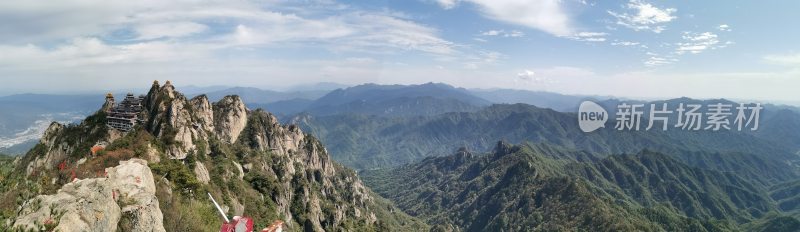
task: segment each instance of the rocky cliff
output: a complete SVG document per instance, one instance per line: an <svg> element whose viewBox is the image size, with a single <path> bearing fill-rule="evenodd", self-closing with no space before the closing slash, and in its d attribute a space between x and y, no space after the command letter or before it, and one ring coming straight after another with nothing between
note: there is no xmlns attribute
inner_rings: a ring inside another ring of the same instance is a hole
<svg viewBox="0 0 800 232"><path fill-rule="evenodd" d="M227 96L222 98L219 102L215 103L213 108L215 129L216 135L222 140L229 143L235 143L237 140L241 132L247 124L247 110L242 100L237 96Z"/></svg>
<svg viewBox="0 0 800 232"><path fill-rule="evenodd" d="M116 231L118 228L132 231L164 231L162 213L159 207L159 203L155 195L155 187L152 174L145 161L140 159L132 159L128 161L122 161L117 167L106 168L107 177L83 179L66 184L55 194L38 196L26 202L13 225L14 229L33 230L62 231ZM119 228L121 224L126 228Z"/></svg>
<svg viewBox="0 0 800 232"><path fill-rule="evenodd" d="M208 230L219 226L219 216L204 196L207 191L219 200L228 215L246 215L252 217L260 227L279 219L285 221L289 230L383 231L401 228L428 228L425 224L399 211L365 187L355 172L334 162L320 142L293 125L281 125L275 116L263 110L248 110L239 96L228 96L213 104L203 95L188 99L168 81L163 85L154 82L143 103L143 110L138 117L143 121L130 132L124 133L106 127L104 111L99 111L78 125L52 124L40 143L23 158L19 165L25 169L25 178L42 184L32 192L42 195L24 201L27 207L44 202L41 207L21 212L12 221L14 225L31 228L43 219L57 215L90 215L76 218L61 216L59 225L64 231L79 228L136 230L141 224L154 225L155 230L180 231ZM133 192L119 192L120 186L128 183L130 178L114 178L115 173L132 165L141 165L150 176L141 173L142 188ZM107 169L110 177L105 178L102 169L122 161L120 167ZM139 192L155 195L158 200L138 196ZM120 203L118 193L132 199ZM127 211L129 205L136 205L141 211ZM161 211L166 219L161 225L149 221L161 221ZM150 207L142 211L140 205ZM133 158L137 161L124 161Z"/></svg>

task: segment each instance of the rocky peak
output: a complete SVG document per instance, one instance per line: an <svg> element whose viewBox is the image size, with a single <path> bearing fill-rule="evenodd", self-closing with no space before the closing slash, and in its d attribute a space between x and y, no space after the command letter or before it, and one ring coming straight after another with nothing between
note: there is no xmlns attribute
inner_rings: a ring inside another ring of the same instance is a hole
<svg viewBox="0 0 800 232"><path fill-rule="evenodd" d="M116 231L120 229L124 231L164 231L162 212L159 208L159 202L155 195L155 186L152 174L145 161L140 159L132 159L128 161L121 161L118 166L105 169L108 177L77 180L63 186L55 195L41 195L25 202L12 228L24 230L40 230L44 226L50 226L55 231ZM118 228L121 224L124 228Z"/></svg>
<svg viewBox="0 0 800 232"><path fill-rule="evenodd" d="M214 128L217 135L220 139L229 143L235 143L241 132L245 127L247 123L247 109L239 96L231 95L224 97L213 105Z"/></svg>
<svg viewBox="0 0 800 232"><path fill-rule="evenodd" d="M374 212L366 207L375 203L368 190L353 172L335 164L321 143L314 137L303 133L301 129L294 125L281 125L276 117L268 112L258 109L250 113L246 127L237 142L253 150L253 153L268 153L273 163L258 162L245 164L248 172L259 173L267 173L271 176L276 176L283 190L273 194L279 213L286 216L285 221L299 220L292 215L305 215L305 228L321 231L340 225L344 220L357 220L372 224L376 221ZM348 202L326 210L320 207L332 202ZM293 205L303 205L302 212L297 212ZM351 218L347 218L345 214L351 214Z"/></svg>
<svg viewBox="0 0 800 232"><path fill-rule="evenodd" d="M183 94L176 91L171 82L167 81L165 85L159 86L156 80L145 98L145 109L143 118L147 119L146 128L149 132L159 138L163 138L167 146L167 154L170 158L183 159L190 153L198 150L196 141L208 139L208 131L213 131L214 126L210 119L213 117L210 105L206 97L198 97L189 102Z"/></svg>
<svg viewBox="0 0 800 232"><path fill-rule="evenodd" d="M205 94L194 97L190 101L190 105L193 107L195 115L198 121L197 123L201 127L208 131L215 131L214 122L213 106L212 105Z"/></svg>
<svg viewBox="0 0 800 232"><path fill-rule="evenodd" d="M144 161L133 160L105 170L109 173L107 178L82 179L70 183L58 163L69 165L79 171L84 170L84 162L102 170L106 162L122 157L145 157L155 162L153 169L159 177L159 197L162 201L165 214L180 217L187 210L203 210L204 198L196 198L195 191L203 189L215 195L223 195L221 203L233 210L235 215L256 211L253 218L260 221L280 219L289 223L287 227L317 231L332 230L338 231L356 224L361 228L376 228L379 215L388 215L387 206L374 200L372 194L363 184L355 172L335 163L320 142L294 125L281 125L275 116L263 110L248 111L243 101L237 96L227 96L212 104L204 94L188 100L169 83L161 86L156 80L144 100L140 117L145 123L129 132L119 132L105 125L105 114L101 111L89 117L80 125L65 126L55 123L50 126L36 149L32 150L22 161L28 168L29 176L48 177L57 181L48 181L49 193L62 186L58 194L37 196L19 215L15 225L25 228L33 228L44 221L58 222L59 230L104 231L163 231L160 222L172 230L203 230L211 225L180 226L183 222L163 221L158 210L158 201L149 197L153 191L152 177ZM111 146L104 155L91 155L88 150L98 143ZM60 170L40 171L44 167L51 169L58 166ZM132 178L136 185L127 187ZM120 195L126 196L125 201L120 202ZM123 143L115 143L115 139L122 139ZM142 225L156 225L152 227L136 227ZM38 175L29 175L35 169ZM171 160L158 159L163 156ZM121 229L116 226L128 226Z"/></svg>
<svg viewBox="0 0 800 232"><path fill-rule="evenodd" d="M50 147L54 145L55 139L60 132L64 129L64 125L61 124L57 122L52 122L45 131L40 139L40 143L44 144L46 146Z"/></svg>
<svg viewBox="0 0 800 232"><path fill-rule="evenodd" d="M114 97L112 93L107 93L104 104L103 105L100 110L100 111L107 112L111 110L115 105L115 101Z"/></svg>
<svg viewBox="0 0 800 232"><path fill-rule="evenodd" d="M506 142L501 140L502 141L498 141L493 151L495 157L501 157L514 152L520 149L518 146L515 146Z"/></svg>

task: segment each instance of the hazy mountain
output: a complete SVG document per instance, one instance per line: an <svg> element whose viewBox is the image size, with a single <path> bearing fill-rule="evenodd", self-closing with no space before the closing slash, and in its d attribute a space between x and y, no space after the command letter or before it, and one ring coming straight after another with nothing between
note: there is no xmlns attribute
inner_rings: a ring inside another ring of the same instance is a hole
<svg viewBox="0 0 800 232"><path fill-rule="evenodd" d="M763 187L741 177L744 173L719 171L697 168L663 154L645 151L632 155L615 155L600 159L586 153L546 144L511 146L500 142L490 154L474 155L464 149L453 155L425 159L413 164L385 170L366 171L362 173L367 183L380 194L396 202L398 206L413 216L425 219L429 224L456 227L464 231L517 230L521 228L541 230L642 231L741 231L773 225L781 231L794 231L800 228L797 219L789 217L772 218L768 215L782 214ZM746 169L756 168L744 162L739 168ZM794 174L786 178L799 178Z"/></svg>
<svg viewBox="0 0 800 232"><path fill-rule="evenodd" d="M232 86L217 85L211 86L202 86L189 85L185 86L178 86L177 88L181 89L184 94L192 96L195 95L203 94L213 92L220 91L228 89L233 88ZM143 91L147 91L146 89Z"/></svg>
<svg viewBox="0 0 800 232"><path fill-rule="evenodd" d="M477 96L497 104L509 104L522 103L536 106L542 108L550 108L557 111L568 112L575 112L582 101L587 100L600 101L611 97L589 96L567 95L549 92L539 91L534 91L507 89L471 89L470 92Z"/></svg>
<svg viewBox="0 0 800 232"><path fill-rule="evenodd" d="M314 101L314 100L295 98L296 99L284 100L263 104L248 104L248 108L255 109L262 108L269 111L274 113L280 117L278 118L284 118L284 116L300 113L306 110Z"/></svg>
<svg viewBox="0 0 800 232"><path fill-rule="evenodd" d="M646 149L672 154L688 151L713 151L751 153L785 161L798 159L793 151L777 143L758 137L753 133L730 131L683 131L679 130L623 131L614 130L614 120L607 121L606 127L591 133L584 133L578 128L577 113L565 113L523 104L494 105L475 112L448 113L430 116L418 116L389 118L365 115L335 115L325 116L301 115L294 118L292 122L297 124L306 130L319 136L322 141L327 144L335 159L357 169L364 169L408 163L427 156L445 154L459 147L466 147L472 150L481 152L490 150L494 145L494 141L503 139L513 143L519 143L527 141L552 143L574 149L584 150L600 154L631 153Z"/></svg>
<svg viewBox="0 0 800 232"><path fill-rule="evenodd" d="M305 99L314 100L328 93L328 90L308 90L288 92L284 92L248 87L233 87L226 89L203 93L212 101L217 101L228 95L236 95L246 99L246 104L264 104L286 100L299 99Z"/></svg>
<svg viewBox="0 0 800 232"><path fill-rule="evenodd" d="M760 112L759 121L760 121L758 130L750 132L750 128L743 128L743 133L750 133L757 137L774 143L789 149L790 152L796 152L800 151L800 116L800 112L795 111L793 107L770 104L762 104L763 109ZM663 104L667 104L669 110L674 111L681 103L685 106L689 104L696 104L702 106L698 112L705 114L709 112L709 105L720 104L731 105L731 129L738 130L734 126L733 118L737 113L735 107L739 106L739 102L736 102L725 99L714 99L702 100L687 98L680 98L658 101L645 102L643 101L626 101L615 99L611 99L599 102L612 116L617 112L617 106L622 103L631 104L644 104L642 118L649 118L650 112L650 105L653 104L656 110L660 110ZM668 116L668 124L674 127L677 122L677 112ZM753 106L753 102L740 102L749 106Z"/></svg>
<svg viewBox="0 0 800 232"><path fill-rule="evenodd" d="M309 105L305 111L315 115L356 114L394 116L419 115L433 115L448 112L455 112L474 111L490 102L470 94L467 90L450 86L445 84L428 83L419 85L386 85L366 84L333 91L318 99Z"/></svg>
<svg viewBox="0 0 800 232"><path fill-rule="evenodd" d="M305 84L293 86L287 89L287 91L333 91L331 90L346 88L351 87L351 85L342 84L338 83L330 82L318 82L320 83L306 84Z"/></svg>

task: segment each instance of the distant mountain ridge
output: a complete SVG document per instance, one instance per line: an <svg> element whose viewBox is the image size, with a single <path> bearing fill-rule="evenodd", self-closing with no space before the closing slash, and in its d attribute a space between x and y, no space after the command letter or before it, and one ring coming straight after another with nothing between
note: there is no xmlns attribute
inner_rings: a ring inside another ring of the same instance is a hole
<svg viewBox="0 0 800 232"><path fill-rule="evenodd" d="M215 101L219 100L228 95L235 95L240 96L244 99L249 99L244 103L249 104L264 104L293 99L303 99L314 100L328 93L328 90L319 90L295 91L285 92L261 89L252 87L232 87L221 90L204 93L210 100Z"/></svg>
<svg viewBox="0 0 800 232"><path fill-rule="evenodd" d="M378 167L399 165L421 159L427 156L446 153L460 147L466 147L472 150L481 152L491 150L495 141L503 139L513 143L529 142L547 142L574 149L585 150L600 154L631 153L646 149L672 154L677 154L686 151L735 151L757 154L781 160L797 160L798 156L791 149L771 140L749 132L721 131L683 131L679 130L623 131L614 130L614 120L607 122L606 127L591 133L584 133L578 128L577 113L565 113L523 104L512 105L493 105L475 112L456 112L430 116L417 116L389 118L365 115L338 115L324 116L302 115L295 117L292 121L306 130L318 135L328 146L337 160L357 169L368 169ZM765 131L760 133L769 134L767 125L763 125Z"/></svg>
<svg viewBox="0 0 800 232"><path fill-rule="evenodd" d="M474 111L483 106L490 105L489 101L470 94L467 90L440 83L429 83L418 85L386 85L366 84L343 89L337 89L316 100L307 107L306 111L314 115L354 114L383 115L391 116L400 115L433 115L448 112Z"/></svg>
<svg viewBox="0 0 800 232"><path fill-rule="evenodd" d="M612 98L605 96L592 96L566 95L557 93L540 91L517 90L513 89L471 89L470 92L475 95L488 100L496 104L511 104L522 103L530 105L534 105L541 108L549 108L563 112L576 112L581 102L585 100L600 101Z"/></svg>

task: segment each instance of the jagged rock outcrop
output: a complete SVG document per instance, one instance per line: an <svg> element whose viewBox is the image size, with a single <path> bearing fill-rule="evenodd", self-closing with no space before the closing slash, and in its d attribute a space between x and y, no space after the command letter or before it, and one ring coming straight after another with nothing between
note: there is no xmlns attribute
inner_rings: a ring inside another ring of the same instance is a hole
<svg viewBox="0 0 800 232"><path fill-rule="evenodd" d="M105 178L94 178L78 180L63 186L55 195L40 195L26 202L12 227L17 229L30 230L38 230L48 226L56 231L116 231L120 225L131 231L165 231L163 225L163 218L155 192L155 186L152 174L145 161L140 159L132 159L128 161L122 161L118 166L105 169L109 176Z"/></svg>
<svg viewBox="0 0 800 232"><path fill-rule="evenodd" d="M246 125L247 121L247 109L241 99L237 96L227 96L212 105L204 94L189 100L182 94L176 91L168 81L166 85L160 86L155 82L145 99L145 103L147 123L147 130L158 137L165 138L168 146L166 151L170 158L179 159L185 159L188 154L201 150L207 153L211 150L198 148L198 141L206 141L212 133L222 140L231 143L235 143L239 135Z"/></svg>
<svg viewBox="0 0 800 232"><path fill-rule="evenodd" d="M90 149L92 145L99 144L109 144L121 137L121 132L109 130L104 123L98 121L97 119L105 116L97 114L88 118L78 125L64 125L54 122L48 127L40 140L40 143L36 146L23 158L25 167L25 172L28 176L46 171L53 170L59 163L72 156L78 156L74 160L91 154Z"/></svg>
<svg viewBox="0 0 800 232"><path fill-rule="evenodd" d="M407 215L389 210L387 203L375 201L372 194L362 183L355 172L335 163L320 142L293 125L281 125L275 116L262 110L249 111L238 96L227 96L213 104L203 95L188 99L167 82L162 86L155 81L143 101L143 109L138 117L144 122L130 131L122 132L105 126L105 112L99 111L77 126L51 125L40 144L20 161L22 167L28 167L29 177L35 177L47 183L38 194L51 193L61 188L59 193L35 197L18 216L15 225L26 228L33 228L44 222L55 223L66 231L76 228L91 231L163 231L165 226L168 230L189 231L202 230L219 225L214 222L202 221L195 210L206 210L206 199L198 198L198 191L207 191L219 198L224 209L234 215L250 214L257 221L283 220L291 230L375 230L385 225L377 223L379 217L397 217L392 222L410 220ZM157 195L149 169L134 181L145 181L146 185L123 186L138 169L147 168L146 161L135 158L150 160L155 174L159 175ZM132 158L116 168L108 168L108 178L85 179L70 183L68 178L102 176L104 167L117 161ZM97 154L89 153L93 145L102 143L105 150ZM159 204L165 214L182 220L163 222ZM51 171L29 174L44 167ZM402 225L420 225L414 222Z"/></svg>
<svg viewBox="0 0 800 232"><path fill-rule="evenodd" d="M166 152L170 158L179 159L184 159L188 154L197 150L196 141L208 138L206 131L210 130L196 117L201 116L205 117L207 115L196 115L194 105L187 100L184 95L176 91L169 81L165 85L160 86L155 82L145 99L145 109L144 113L147 119L147 129L155 136L164 138L168 146ZM202 107L202 98L196 100L195 103Z"/></svg>
<svg viewBox="0 0 800 232"><path fill-rule="evenodd" d="M221 100L214 104L213 111L215 130L216 134L220 139L229 143L235 143L241 132L247 124L247 109L239 96L224 96Z"/></svg>
<svg viewBox="0 0 800 232"><path fill-rule="evenodd" d="M71 150L69 144L63 143L57 143L58 135L64 130L65 126L57 122L52 122L48 128L45 131L43 135L40 139L40 144L44 146L47 152L42 156L35 157L33 161L29 162L26 168L26 174L29 175L39 168L51 169L55 166L54 164L59 161L64 159Z"/></svg>
<svg viewBox="0 0 800 232"><path fill-rule="evenodd" d="M289 221L293 220L292 202L302 202L307 220L306 228L321 231L325 229L323 223L336 226L346 219L347 215L356 220L362 220L368 223L374 223L376 219L375 213L368 211L368 206L374 203L367 189L355 175L338 175L337 172L347 172L340 166L336 166L318 140L312 136L304 134L299 127L292 125L285 126L280 124L275 116L262 110L257 110L252 112L248 120L248 124L238 141L254 150L274 154L278 163L246 164L248 172L266 172L279 177L285 191L274 196L280 213L287 216L284 220ZM304 179L319 187L303 186L296 186L296 179ZM335 205L333 209L323 210L323 205L342 201L348 203ZM318 192L314 192L313 188L319 188Z"/></svg>
<svg viewBox="0 0 800 232"><path fill-rule="evenodd" d="M194 115L197 119L197 124L202 128L209 131L215 131L214 122L214 117L213 106L209 101L207 96L203 94L195 97L190 100L190 103L193 108Z"/></svg>
<svg viewBox="0 0 800 232"><path fill-rule="evenodd" d="M107 112L111 110L115 105L115 102L114 97L112 93L108 93L106 96L106 97L105 101L100 110L100 111Z"/></svg>
<svg viewBox="0 0 800 232"><path fill-rule="evenodd" d="M265 175L269 179L276 179L280 187L276 186L271 187L277 192L265 195L277 204L277 215L284 215L283 221L299 220L293 215L304 215L305 220L297 222L304 227L318 231L333 228L340 225L347 220L360 221L367 224L375 223L377 217L368 207L374 203L369 192L352 171L336 166L318 140L303 133L299 127L281 125L275 116L262 110L249 111L242 100L237 96L227 96L212 105L203 94L188 101L169 84L162 86L155 84L146 98L146 107L149 115L148 131L161 139L174 137L174 143L168 144L167 153L171 158L184 159L188 153L204 150L206 154L195 154L201 156L214 156L225 155L224 147L237 147L242 145L248 150L237 150L231 161L218 164L196 162L192 172L200 183L211 184L214 172L224 182L245 180L248 173L259 173L255 176ZM248 206L241 204L243 196L230 195L225 205L232 206L233 213L241 212ZM248 157L248 153L273 154L272 158L266 160L263 155ZM206 141L209 146L205 149L199 149L200 141Z"/></svg>

